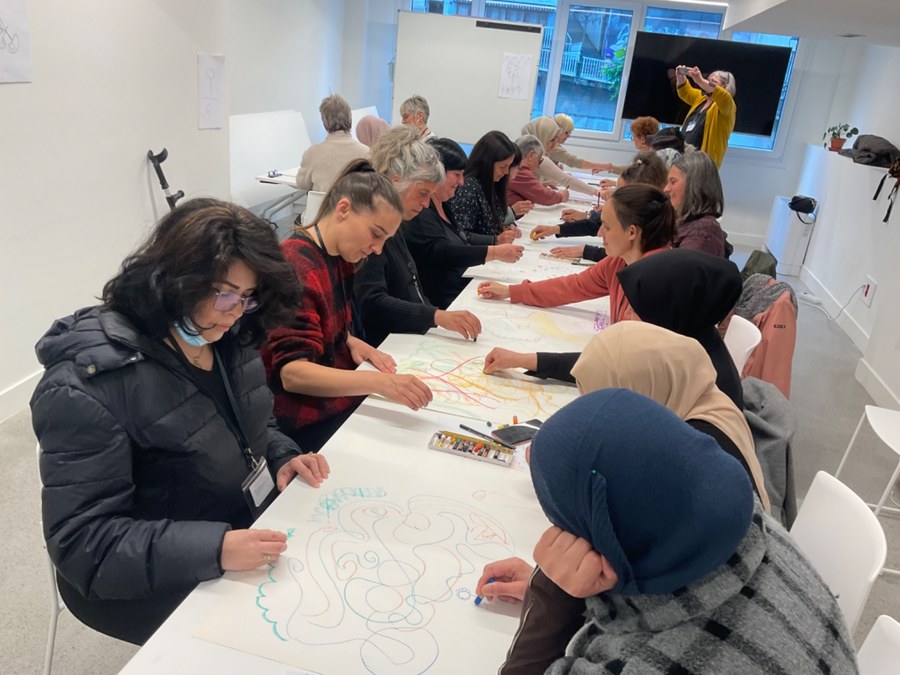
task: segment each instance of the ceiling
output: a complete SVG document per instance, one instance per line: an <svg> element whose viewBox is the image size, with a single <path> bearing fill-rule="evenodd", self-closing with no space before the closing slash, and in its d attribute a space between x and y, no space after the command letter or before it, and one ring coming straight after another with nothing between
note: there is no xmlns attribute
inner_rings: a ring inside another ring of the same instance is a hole
<svg viewBox="0 0 900 675"><path fill-rule="evenodd" d="M725 19L725 27L732 30L790 35L811 38L832 38L848 34L863 35L857 39L870 43L900 46L900 0L730 0Z"/></svg>

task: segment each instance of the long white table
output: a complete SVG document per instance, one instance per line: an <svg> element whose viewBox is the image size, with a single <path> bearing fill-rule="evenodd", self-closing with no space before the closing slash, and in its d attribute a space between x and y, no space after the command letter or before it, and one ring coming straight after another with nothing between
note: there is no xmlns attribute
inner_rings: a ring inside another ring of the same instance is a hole
<svg viewBox="0 0 900 675"><path fill-rule="evenodd" d="M526 405L505 392L506 405L461 406L453 399L441 409L415 411L370 397L322 449L332 468L331 476L318 491L296 480L262 516L256 525L289 532L289 547L277 565L251 572L234 574L199 585L121 672L131 675L172 672L256 673L278 675L305 673L407 672L454 673L494 672L503 659L517 624L520 606L497 602L474 606L474 587L486 562L515 555L529 560L535 543L548 524L536 501L520 451L512 469L428 449L428 442L436 430L459 431L460 423L488 432L486 421L509 423L511 414L527 416ZM481 317L485 329L475 344L436 328L424 336L391 335L382 346L404 367L422 368L441 358L474 359L476 367L454 379L441 372L441 383L458 390L508 392L510 381L481 375L476 361L496 345L522 351L579 351L593 334L593 314L608 305L604 298L559 308L535 308L477 298L475 278L450 308L471 310ZM575 396L574 387L555 384L560 389L537 396L541 419ZM529 241L526 235L523 242L532 254L546 243ZM542 212L552 222L558 222L560 207ZM562 271L580 271L563 263Z"/></svg>

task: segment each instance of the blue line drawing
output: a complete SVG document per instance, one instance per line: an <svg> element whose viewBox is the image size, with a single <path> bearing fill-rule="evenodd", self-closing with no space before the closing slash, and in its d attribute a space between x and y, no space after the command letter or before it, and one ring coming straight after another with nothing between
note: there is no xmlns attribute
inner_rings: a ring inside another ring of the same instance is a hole
<svg viewBox="0 0 900 675"><path fill-rule="evenodd" d="M329 648L346 660L349 649L359 659L359 671L373 673L426 673L434 667L440 655L440 644L428 628L446 605L472 596L469 584L487 562L512 555L516 550L510 536L495 518L486 511L449 498L417 494L402 503L391 502L383 488L342 488L322 497L311 519L317 526L302 544L296 537L282 563L270 569L266 580L258 586L256 602L262 620L271 625L275 640L313 646L318 657L327 660Z"/></svg>

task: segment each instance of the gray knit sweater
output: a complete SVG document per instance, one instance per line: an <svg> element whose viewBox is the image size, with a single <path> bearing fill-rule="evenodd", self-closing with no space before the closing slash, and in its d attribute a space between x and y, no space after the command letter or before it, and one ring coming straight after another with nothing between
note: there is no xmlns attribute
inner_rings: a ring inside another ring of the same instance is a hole
<svg viewBox="0 0 900 675"><path fill-rule="evenodd" d="M802 675L816 673L857 673L855 655L842 614L833 596L781 527L763 512L757 501L753 523L731 559L708 576L671 595L621 596L595 596L586 600L590 621L571 639L566 657L556 660L547 671L548 675L597 675L602 674L642 675L678 673L700 675L717 675L725 673Z"/></svg>

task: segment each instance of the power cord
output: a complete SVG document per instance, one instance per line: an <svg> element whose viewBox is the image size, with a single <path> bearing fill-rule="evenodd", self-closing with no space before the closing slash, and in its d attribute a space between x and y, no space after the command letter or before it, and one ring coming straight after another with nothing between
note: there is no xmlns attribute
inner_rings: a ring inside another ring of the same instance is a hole
<svg viewBox="0 0 900 675"><path fill-rule="evenodd" d="M822 311L831 321L836 321L853 300L858 293L865 288L865 284L862 284L853 292L846 303L842 306L837 314L832 317L822 304L821 300L817 297L809 294L801 293L797 295L798 301L803 302Z"/></svg>

